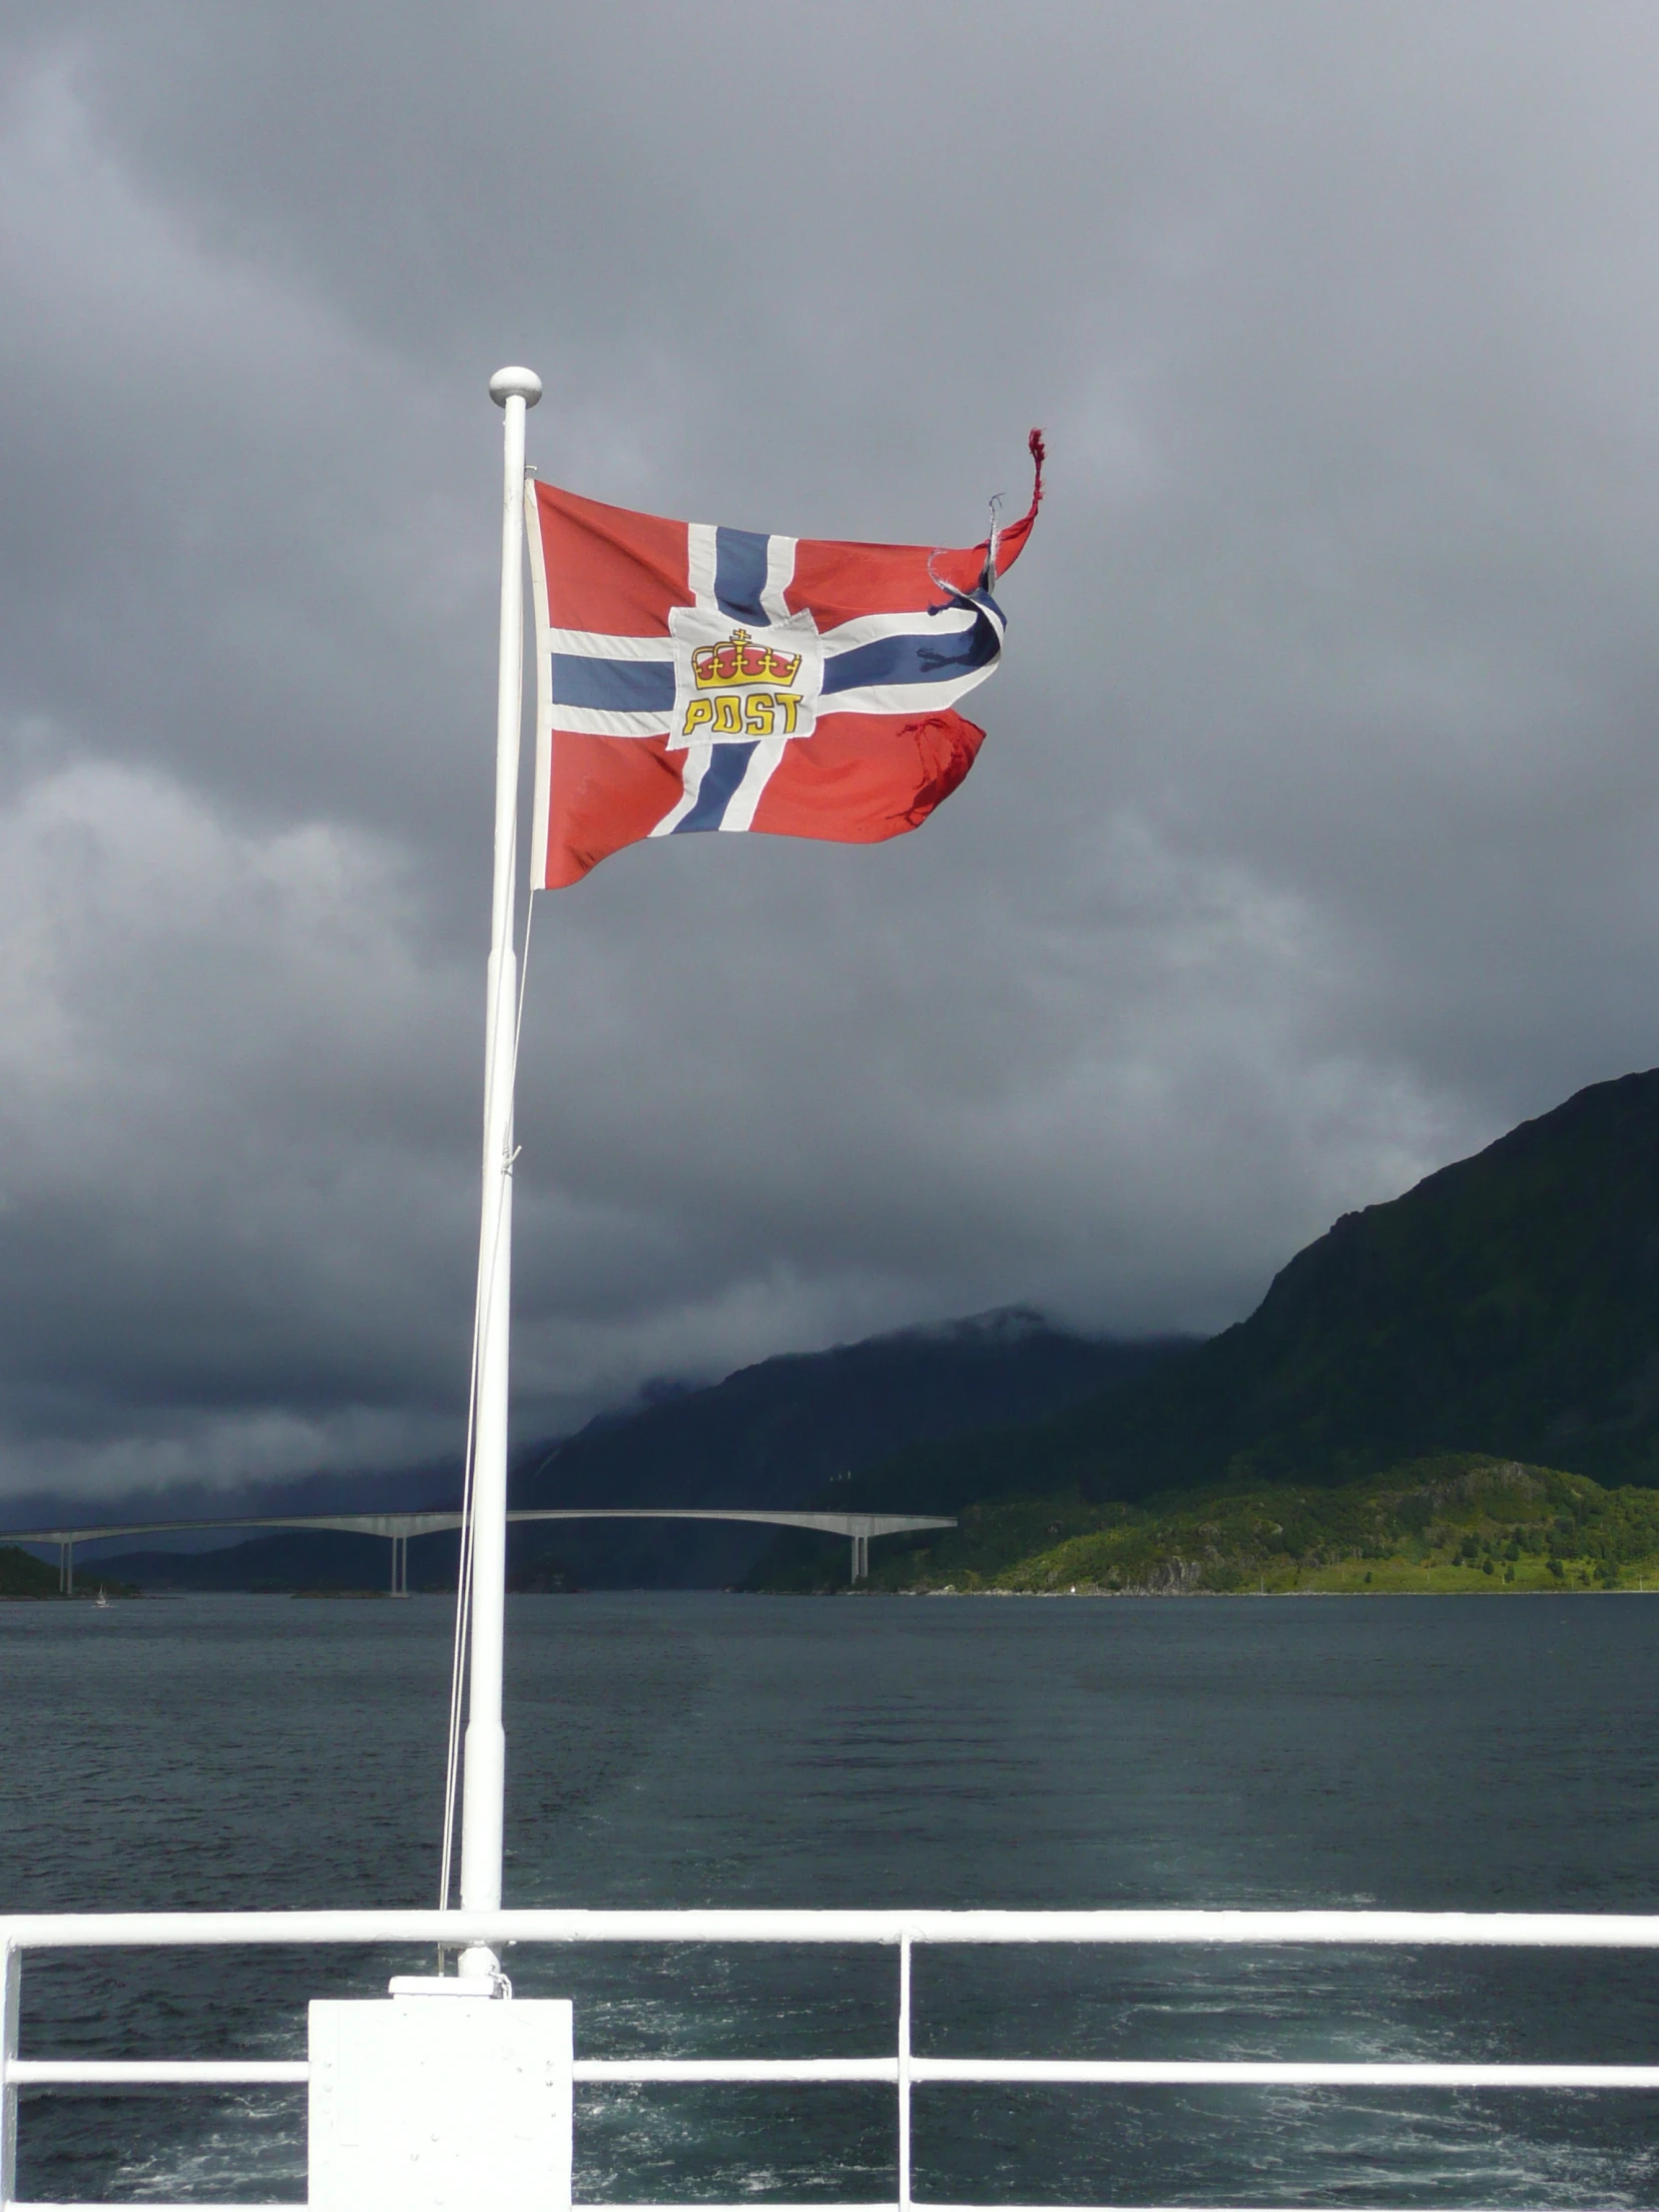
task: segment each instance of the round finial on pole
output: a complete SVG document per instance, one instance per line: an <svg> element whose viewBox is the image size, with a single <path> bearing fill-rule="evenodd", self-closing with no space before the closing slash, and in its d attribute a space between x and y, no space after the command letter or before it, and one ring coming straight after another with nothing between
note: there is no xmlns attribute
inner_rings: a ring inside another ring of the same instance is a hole
<svg viewBox="0 0 1659 2212"><path fill-rule="evenodd" d="M542 385L539 376L531 369L521 366L506 366L496 371L489 380L490 395L497 405L505 406L510 397L522 397L527 407L533 407L541 397Z"/></svg>

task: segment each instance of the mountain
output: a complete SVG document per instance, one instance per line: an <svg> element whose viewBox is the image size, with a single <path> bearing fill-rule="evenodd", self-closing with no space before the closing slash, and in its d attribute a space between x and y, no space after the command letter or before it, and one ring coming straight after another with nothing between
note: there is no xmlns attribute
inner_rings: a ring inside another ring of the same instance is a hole
<svg viewBox="0 0 1659 2212"><path fill-rule="evenodd" d="M1096 1397L1036 1423L895 1455L843 1493L859 1504L945 1511L1010 1493L1129 1503L1214 1485L1343 1484L1430 1453L1474 1452L1581 1473L1601 1484L1659 1484L1659 1070L1594 1085L1390 1202L1348 1215L1290 1262L1246 1322ZM785 1540L766 1562L764 1580L791 1579L799 1553Z"/></svg>
<svg viewBox="0 0 1659 2212"><path fill-rule="evenodd" d="M512 1503L524 1507L589 1504L800 1507L821 1493L832 1506L856 1481L858 1469L905 1446L963 1435L991 1424L1025 1421L1076 1403L1187 1349L1190 1340L1113 1341L1088 1338L1054 1327L1029 1310L1013 1309L929 1328L910 1329L814 1354L781 1356L738 1372L711 1387L677 1394L623 1416L603 1416L523 1469L512 1484ZM767 1549L768 1531L742 1524L561 1524L556 1546L561 1567L587 1587L725 1587L739 1580ZM840 1559L843 1543L807 1539Z"/></svg>
<svg viewBox="0 0 1659 2212"><path fill-rule="evenodd" d="M643 1407L600 1416L571 1438L518 1454L510 1489L514 1507L581 1505L799 1506L860 1465L920 1440L951 1437L995 1421L1029 1419L1076 1402L1186 1347L1186 1340L1127 1343L1081 1337L1018 1308L929 1328L907 1330L819 1353L776 1357L706 1387L662 1386ZM767 1548L768 1531L743 1524L598 1523L512 1530L511 1575L515 1588L724 1587L738 1580ZM345 1533L276 1531L208 1553L132 1552L96 1561L100 1571L155 1587L204 1590L386 1586L390 1551L382 1539ZM456 1538L440 1535L410 1540L410 1587L453 1585ZM444 1486L428 1477L399 1498L377 1492L373 1507L441 1503ZM845 1546L816 1540L841 1560Z"/></svg>

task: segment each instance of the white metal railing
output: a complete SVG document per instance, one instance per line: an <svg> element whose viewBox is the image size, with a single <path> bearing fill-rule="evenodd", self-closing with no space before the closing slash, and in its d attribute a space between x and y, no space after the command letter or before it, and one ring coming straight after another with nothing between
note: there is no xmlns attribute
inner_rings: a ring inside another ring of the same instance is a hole
<svg viewBox="0 0 1659 2212"><path fill-rule="evenodd" d="M1524 2064L930 2058L911 2052L911 1957L915 1945L1298 1945L1659 1949L1659 1916L1318 1912L714 1911L669 1912L505 1911L489 1915L431 1912L330 1912L34 1916L0 1921L0 2212L23 2212L14 2195L18 2091L44 2087L114 2090L155 2086L304 2085L311 2072L306 2061L25 2058L18 2049L23 1960L29 1951L246 1945L774 1944L888 1945L897 1951L896 2039L892 2053L855 2058L580 2058L574 2064L575 2083L882 2083L897 2090L896 2198L855 2212L908 2212L911 2205L911 2099L914 2088L931 2084L1178 2084L1659 2091L1659 2065ZM928 2205L927 2212L976 2212L976 2208ZM670 2212L670 2208L630 2205L626 2212ZM146 2212L175 2212L146 2199ZM697 2212L739 2212L700 2204Z"/></svg>

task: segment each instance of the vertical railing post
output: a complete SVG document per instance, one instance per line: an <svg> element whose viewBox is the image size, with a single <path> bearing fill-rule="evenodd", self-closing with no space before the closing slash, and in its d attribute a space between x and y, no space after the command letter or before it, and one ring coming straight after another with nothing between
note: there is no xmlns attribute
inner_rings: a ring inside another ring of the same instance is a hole
<svg viewBox="0 0 1659 2212"><path fill-rule="evenodd" d="M18 2052L22 1963L23 1953L0 1932L0 2206L14 2202L16 2197L17 2090L11 2073Z"/></svg>
<svg viewBox="0 0 1659 2212"><path fill-rule="evenodd" d="M909 2212L911 2200L911 1939L908 1934L901 1936L899 1943L899 1990L897 2043L897 2212Z"/></svg>

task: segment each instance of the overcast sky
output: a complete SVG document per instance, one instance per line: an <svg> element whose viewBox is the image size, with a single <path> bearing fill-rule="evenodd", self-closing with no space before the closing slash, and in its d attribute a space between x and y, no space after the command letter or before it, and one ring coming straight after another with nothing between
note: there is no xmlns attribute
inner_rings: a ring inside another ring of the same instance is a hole
<svg viewBox="0 0 1659 2212"><path fill-rule="evenodd" d="M1221 1327L1337 1212L1384 1198L1584 1084L1659 1060L1659 150L1651 5L1306 4L508 5L10 2L0 43L0 1496L397 1466L451 1447L462 1409L473 1255L491 773L499 426L486 378L519 359L545 379L529 449L544 478L652 511L809 535L970 542L995 491L1024 504L1026 428L1047 428L1052 477L1038 532L1006 588L1007 658L970 710L990 734L971 779L921 833L870 849L713 836L634 848L537 904L520 1100L517 1432L543 1434L663 1374L714 1375L764 1355L1018 1301L1116 1333Z"/></svg>

